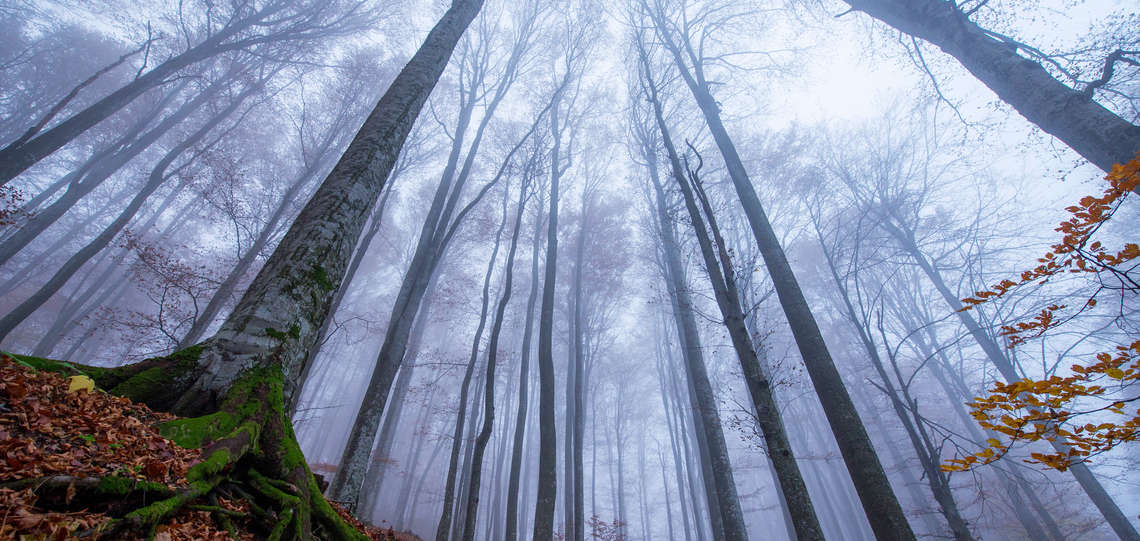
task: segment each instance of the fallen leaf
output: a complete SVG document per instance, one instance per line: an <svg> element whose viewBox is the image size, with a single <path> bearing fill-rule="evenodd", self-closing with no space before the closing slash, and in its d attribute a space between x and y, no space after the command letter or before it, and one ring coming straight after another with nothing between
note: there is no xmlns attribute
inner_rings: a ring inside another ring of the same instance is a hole
<svg viewBox="0 0 1140 541"><path fill-rule="evenodd" d="M84 375L78 375L76 376L71 376L68 391L68 393L73 393L81 390L94 391L94 381L90 378Z"/></svg>

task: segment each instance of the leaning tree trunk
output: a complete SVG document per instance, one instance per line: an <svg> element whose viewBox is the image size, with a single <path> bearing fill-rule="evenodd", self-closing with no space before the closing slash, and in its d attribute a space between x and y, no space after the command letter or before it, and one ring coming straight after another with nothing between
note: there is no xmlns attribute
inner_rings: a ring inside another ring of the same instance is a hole
<svg viewBox="0 0 1140 541"><path fill-rule="evenodd" d="M214 127L236 111L246 99L261 88L261 84L254 84L235 97L228 106L208 119L195 131L168 151L152 169L145 183L115 220L98 235L69 258L45 284L30 297L11 311L0 320L0 342L19 325L63 287L82 266L109 244L135 216L149 198L169 177L167 170L182 154L197 144L211 132Z"/></svg>
<svg viewBox="0 0 1140 541"><path fill-rule="evenodd" d="M942 0L844 0L853 10L862 11L906 34L928 41L954 57L970 72L1029 121L1067 145L1091 163L1105 171L1110 171L1114 164L1131 162L1140 148L1140 127L1130 123L1093 100L1093 86L1079 92L1057 80L1040 64L1018 54L1018 44L1002 40L978 26L955 3Z"/></svg>
<svg viewBox="0 0 1140 541"><path fill-rule="evenodd" d="M712 483L715 488L709 495L710 516L714 502L719 511L723 538L729 540L748 540L748 535L738 497L731 464L714 395L703 358L697 326L693 313L683 266L678 249L676 235L665 202L659 198L656 206L657 228L664 255L669 292L673 298L679 335L684 346L685 369L689 379L695 408L694 421L701 425L703 432L697 434L698 441L703 441L708 447L708 461L701 461L708 464ZM652 152L648 148L644 150L650 168L649 175L658 183L656 166ZM713 521L716 530L715 517L710 517Z"/></svg>
<svg viewBox="0 0 1140 541"><path fill-rule="evenodd" d="M464 137L469 125L482 88L475 81L466 89L461 88L459 117L450 152L435 196L422 229L415 253L397 297L385 338L377 357L376 365L341 459L341 467L330 485L329 494L355 508L366 471L367 460L397 371L404 358L412 325L429 283L462 219L487 191L504 174L505 165L477 196L452 219L466 183L471 176L478 150L495 111L506 95L513 81L518 52L517 48L500 79L492 99L485 109L461 168L459 162ZM485 75L486 64L474 61L478 73L473 78L480 81ZM529 132L508 154L507 162L529 136Z"/></svg>
<svg viewBox="0 0 1140 541"><path fill-rule="evenodd" d="M126 146L103 159L96 161L86 173L79 175L69 184L65 193L42 210L37 211L32 218L0 243L0 266L6 263L73 207L77 202L98 187L122 167L212 99L228 84L230 78L223 78L178 107L173 113L166 117L153 128L140 135Z"/></svg>
<svg viewBox="0 0 1140 541"><path fill-rule="evenodd" d="M144 402L156 409L203 416L166 423L163 433L185 447L203 447L203 460L187 473L187 486L168 499L149 504L113 522L110 538L127 529L145 532L187 504L208 495L222 483L242 485L262 503L259 507L272 509L269 538L308 539L317 536L333 539L360 539L364 536L342 520L325 500L303 457L284 406L294 393L308 350L318 340L315 331L328 312L332 292L339 286L365 220L422 106L442 73L459 38L481 8L482 0L456 0L428 35L425 42L399 74L364 123L344 155L312 197L216 336L204 343L169 356L115 369L84 369L101 388Z"/></svg>
<svg viewBox="0 0 1140 541"><path fill-rule="evenodd" d="M228 27L199 44L170 59L46 131L36 130L33 138L22 137L0 150L0 186L4 185L24 171L118 111L149 90L168 82L168 78L184 68L225 52L243 47L247 41L223 43L257 21L251 18Z"/></svg>
<svg viewBox="0 0 1140 541"><path fill-rule="evenodd" d="M840 277L835 257L824 241L823 234L818 223L813 223L827 268L839 292L847 318L854 328L871 364L882 382L881 390L886 394L896 415L900 421L923 469L926 480L934 498L955 539L962 541L974 541L967 523L960 511L956 500L951 489L948 476L939 468L937 455L931 453L932 447L921 428L922 418L916 410L907 407L910 403L905 386L898 391L887 372L871 333L869 322L860 316L853 303L846 283Z"/></svg>

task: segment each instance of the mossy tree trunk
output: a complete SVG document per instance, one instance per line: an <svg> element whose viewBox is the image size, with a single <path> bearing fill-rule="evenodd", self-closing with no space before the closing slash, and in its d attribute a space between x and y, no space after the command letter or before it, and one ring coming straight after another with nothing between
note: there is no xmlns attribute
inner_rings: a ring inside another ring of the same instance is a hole
<svg viewBox="0 0 1140 541"><path fill-rule="evenodd" d="M152 408L194 417L166 424L164 434L185 447L203 447L203 461L187 473L188 486L169 497L127 513L112 524L114 531L131 530L145 532L185 505L217 490L230 488L248 496L255 513L265 519L270 539L356 539L364 536L338 517L325 499L298 446L285 406L295 392L304 364L341 281L368 214L374 205L414 121L445 67L458 40L482 6L482 0L455 0L370 114L340 160L310 200L215 337L170 356L114 369L81 368L55 362L51 368L84 371L104 390L146 403Z"/></svg>

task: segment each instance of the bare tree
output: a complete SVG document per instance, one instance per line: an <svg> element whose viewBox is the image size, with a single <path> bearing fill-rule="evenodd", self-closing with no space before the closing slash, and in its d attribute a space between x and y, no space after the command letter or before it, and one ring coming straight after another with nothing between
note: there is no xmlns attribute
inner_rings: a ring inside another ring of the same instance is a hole
<svg viewBox="0 0 1140 541"><path fill-rule="evenodd" d="M258 5L236 1L218 9L202 10L210 14L196 33L186 32L186 39L202 39L198 43L165 61L103 98L46 130L39 125L29 129L30 136L22 137L0 150L0 185L5 184L27 169L124 107L148 90L163 85L183 69L227 52L261 48L260 54L274 54L273 46L286 42L305 48L337 34L356 32L372 16L364 3L353 0L332 2L322 1L265 0Z"/></svg>

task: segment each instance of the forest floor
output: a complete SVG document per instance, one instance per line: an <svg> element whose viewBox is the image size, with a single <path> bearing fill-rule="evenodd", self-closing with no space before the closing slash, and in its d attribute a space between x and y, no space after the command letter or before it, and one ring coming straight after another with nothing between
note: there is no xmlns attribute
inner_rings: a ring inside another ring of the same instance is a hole
<svg viewBox="0 0 1140 541"><path fill-rule="evenodd" d="M114 497L114 483L154 483L156 491L173 491L185 486L187 470L201 460L201 450L183 448L160 435L159 425L177 418L93 388L92 381L84 376L69 377L36 369L11 356L0 354L0 489L0 539L63 539L78 535L98 539L101 528L139 503ZM219 497L187 506L154 529L155 541L259 539L265 536L248 517L250 503L237 495L231 498ZM410 541L415 538L361 523L341 507L332 506L353 526L375 540ZM215 521L209 510L221 507L231 519L232 533Z"/></svg>

